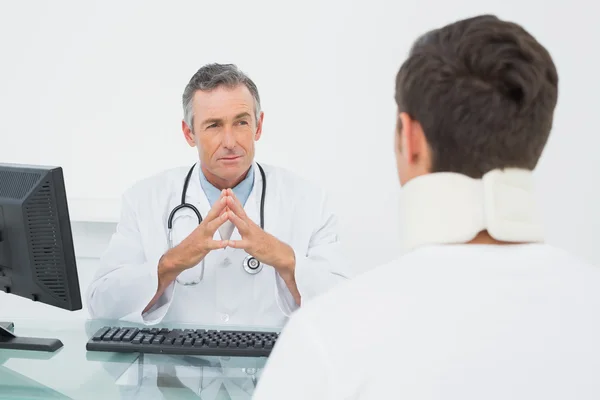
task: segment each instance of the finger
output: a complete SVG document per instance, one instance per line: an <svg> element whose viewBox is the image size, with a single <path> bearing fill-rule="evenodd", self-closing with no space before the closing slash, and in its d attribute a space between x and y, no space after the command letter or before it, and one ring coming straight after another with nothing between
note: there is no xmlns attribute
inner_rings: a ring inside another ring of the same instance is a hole
<svg viewBox="0 0 600 400"><path fill-rule="evenodd" d="M226 240L210 240L207 244L207 249L212 251L213 250L223 249L223 248L227 247L228 243L228 241Z"/></svg>
<svg viewBox="0 0 600 400"><path fill-rule="evenodd" d="M228 196L224 195L221 197L215 202L205 218L205 221L209 222L220 216L227 205L227 197Z"/></svg>
<svg viewBox="0 0 600 400"><path fill-rule="evenodd" d="M220 216L206 223L206 231L210 236L214 235L217 230L224 223L228 220L228 213L222 213Z"/></svg>
<svg viewBox="0 0 600 400"><path fill-rule="evenodd" d="M242 219L232 211L227 212L227 218L235 225L238 230L242 235L247 231L248 223Z"/></svg>
<svg viewBox="0 0 600 400"><path fill-rule="evenodd" d="M233 192L230 193L232 194L228 194L227 199L227 206L238 216L243 219L247 218L247 216L243 208L243 207L239 201L233 194Z"/></svg>
<svg viewBox="0 0 600 400"><path fill-rule="evenodd" d="M237 197L232 189L227 189L226 191L226 195L232 198L241 206L242 206L240 201Z"/></svg>
<svg viewBox="0 0 600 400"><path fill-rule="evenodd" d="M248 240L243 239L241 240L229 240L227 244L227 247L229 247L237 249L241 249L245 250L248 249L250 244Z"/></svg>

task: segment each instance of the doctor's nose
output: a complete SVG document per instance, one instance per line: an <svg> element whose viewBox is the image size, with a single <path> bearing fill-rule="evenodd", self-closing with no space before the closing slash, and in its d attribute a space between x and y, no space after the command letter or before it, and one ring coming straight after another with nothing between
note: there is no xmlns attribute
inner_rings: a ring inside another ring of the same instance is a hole
<svg viewBox="0 0 600 400"><path fill-rule="evenodd" d="M236 144L235 136L231 127L226 127L223 132L223 137L222 141L223 147L230 149L234 148Z"/></svg>

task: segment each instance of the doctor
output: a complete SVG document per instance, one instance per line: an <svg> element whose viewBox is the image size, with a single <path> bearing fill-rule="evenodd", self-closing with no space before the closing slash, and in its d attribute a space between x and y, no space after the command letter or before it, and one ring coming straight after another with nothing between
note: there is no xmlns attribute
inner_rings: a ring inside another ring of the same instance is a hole
<svg viewBox="0 0 600 400"><path fill-rule="evenodd" d="M329 207L324 192L312 184L285 170L254 162L255 142L261 138L264 115L256 85L234 65L209 64L203 67L191 78L183 94L184 119L181 126L187 144L198 149L199 161L191 165L169 170L139 182L123 195L121 219L106 251L101 258L101 266L89 289L88 300L89 312L93 318L118 319L149 324L167 321L189 323L282 326L290 314L308 300L326 291L347 277L339 243L336 218Z"/></svg>

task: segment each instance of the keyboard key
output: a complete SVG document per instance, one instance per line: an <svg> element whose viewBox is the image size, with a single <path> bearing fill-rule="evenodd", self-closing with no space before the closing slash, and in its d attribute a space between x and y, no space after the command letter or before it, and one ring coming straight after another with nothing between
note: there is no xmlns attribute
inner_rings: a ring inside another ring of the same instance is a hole
<svg viewBox="0 0 600 400"><path fill-rule="evenodd" d="M155 336L153 340L152 339L152 344L158 344L162 343L165 339L165 337L164 336L159 334L160 335Z"/></svg>
<svg viewBox="0 0 600 400"><path fill-rule="evenodd" d="M127 334L127 329L122 329L116 333L113 337L113 341L122 341L123 337Z"/></svg>
<svg viewBox="0 0 600 400"><path fill-rule="evenodd" d="M146 335L142 341L142 344L151 344L154 337L154 336L150 335Z"/></svg>
<svg viewBox="0 0 600 400"><path fill-rule="evenodd" d="M105 341L111 341L113 337L117 332L119 328L112 328L103 336L102 340Z"/></svg>
<svg viewBox="0 0 600 400"><path fill-rule="evenodd" d="M140 344L144 338L144 335L142 333L138 333L134 338L131 343L134 344Z"/></svg>
<svg viewBox="0 0 600 400"><path fill-rule="evenodd" d="M105 327L101 329L92 337L93 342L94 341L98 341L101 340L104 335L110 330L110 327Z"/></svg>
<svg viewBox="0 0 600 400"><path fill-rule="evenodd" d="M130 342L135 336L139 331L139 329L135 328L133 329L128 329L126 334L125 335L122 339L122 341Z"/></svg>

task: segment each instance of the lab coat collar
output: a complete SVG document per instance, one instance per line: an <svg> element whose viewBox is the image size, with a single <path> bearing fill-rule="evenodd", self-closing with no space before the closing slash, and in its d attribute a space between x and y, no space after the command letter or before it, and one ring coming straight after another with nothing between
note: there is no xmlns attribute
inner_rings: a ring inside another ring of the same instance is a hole
<svg viewBox="0 0 600 400"><path fill-rule="evenodd" d="M543 229L536 212L532 171L519 169L492 170L480 179L473 179L461 174L444 172L429 174L413 179L404 185L401 191L401 209L402 251L407 252L423 245L438 244L465 243L473 239L479 232L486 230L496 240L508 242L543 242Z"/></svg>

